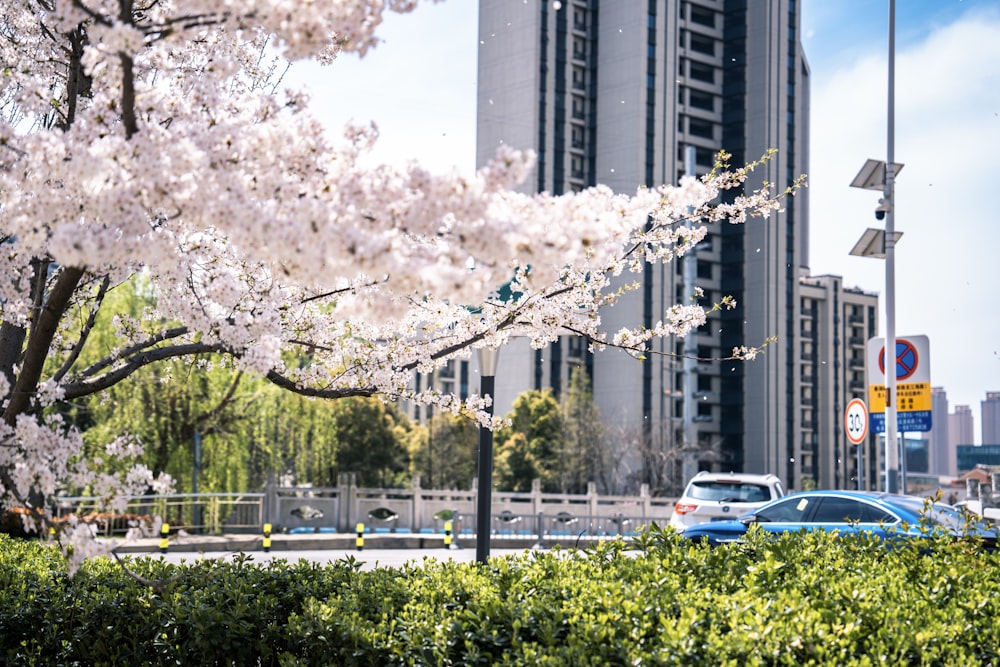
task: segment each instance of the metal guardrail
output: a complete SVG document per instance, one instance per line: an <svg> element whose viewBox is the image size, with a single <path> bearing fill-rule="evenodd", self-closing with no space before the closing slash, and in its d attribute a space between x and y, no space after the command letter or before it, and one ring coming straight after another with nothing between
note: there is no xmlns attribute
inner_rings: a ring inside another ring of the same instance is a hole
<svg viewBox="0 0 1000 667"><path fill-rule="evenodd" d="M193 534L252 533L259 532L264 521L264 509L265 493L203 493L189 494L149 495L129 497L124 513L112 513L103 509L100 498L86 497L60 497L54 506L53 513L57 519L64 519L72 515L94 526L99 535L107 536L125 533L132 523L144 521L160 521L169 524L171 531L180 530Z"/></svg>

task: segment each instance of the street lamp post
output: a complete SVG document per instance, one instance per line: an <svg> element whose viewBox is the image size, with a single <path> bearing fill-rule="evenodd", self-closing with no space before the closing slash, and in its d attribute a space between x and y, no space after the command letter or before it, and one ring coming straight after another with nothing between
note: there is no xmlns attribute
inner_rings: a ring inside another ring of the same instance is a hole
<svg viewBox="0 0 1000 667"><path fill-rule="evenodd" d="M899 489L897 477L898 459L897 426L895 300L895 245L901 234L895 231L894 221L894 180L903 165L894 163L894 104L895 0L889 0L888 47L887 142L887 160L883 162L869 159L850 186L883 191L883 196L876 209L876 219L885 219L885 230L868 229L850 253L853 255L884 258L886 291L885 297L886 319L886 332L884 348L885 416L885 491L895 494Z"/></svg>
<svg viewBox="0 0 1000 667"><path fill-rule="evenodd" d="M491 429L480 425L479 439L477 493L476 552L476 562L485 564L488 560L490 551L491 504L493 459L493 433ZM491 404L485 408L486 413L492 417L495 400L495 376L499 353L499 349L489 348L478 348L478 357L480 372L480 396L491 396Z"/></svg>

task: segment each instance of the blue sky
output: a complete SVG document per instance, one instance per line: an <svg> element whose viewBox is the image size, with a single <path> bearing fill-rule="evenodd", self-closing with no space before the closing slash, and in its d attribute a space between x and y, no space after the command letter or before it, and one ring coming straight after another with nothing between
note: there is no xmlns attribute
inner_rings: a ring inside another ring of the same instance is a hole
<svg viewBox="0 0 1000 667"><path fill-rule="evenodd" d="M905 165L896 183L896 230L905 233L896 248L896 335L928 335L930 342L931 383L946 389L951 407L969 404L975 417L975 442L980 442L980 404L987 391L1000 391L1000 301L995 284L1000 274L1000 215L992 198L1000 188L1000 174L994 165L1000 152L1000 3L995 0L896 0L895 160ZM885 262L853 257L847 254L867 227L880 227L873 214L879 193L848 187L867 158L885 160L887 147L888 0L798 0L802 13L802 40L811 71L810 166L810 272L841 275L846 285L885 295ZM438 4L422 4L412 15L390 16L379 32L385 42L363 59L345 55L331 67L296 66L289 81L312 89L314 108L332 129L349 120L377 122L382 135L373 158L393 164L414 158L435 171L475 169L476 63L478 44L477 4L474 0L451 0ZM880 317L880 332L885 333L884 305Z"/></svg>

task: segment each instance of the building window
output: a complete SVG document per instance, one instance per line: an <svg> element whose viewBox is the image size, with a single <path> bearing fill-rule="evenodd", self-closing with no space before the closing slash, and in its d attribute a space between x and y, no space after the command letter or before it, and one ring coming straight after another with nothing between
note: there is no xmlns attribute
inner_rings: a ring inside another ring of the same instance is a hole
<svg viewBox="0 0 1000 667"><path fill-rule="evenodd" d="M691 22L713 28L715 27L716 13L709 9L695 5L690 6L690 18Z"/></svg>
<svg viewBox="0 0 1000 667"><path fill-rule="evenodd" d="M716 51L715 42L712 38L694 33L689 33L689 47L692 51L714 57Z"/></svg>
<svg viewBox="0 0 1000 667"><path fill-rule="evenodd" d="M715 85L715 68L709 65L695 62L690 62L689 66L690 78L699 81Z"/></svg>
<svg viewBox="0 0 1000 667"><path fill-rule="evenodd" d="M697 277L702 279L711 280L713 277L713 264L707 261L699 260L697 263Z"/></svg>
<svg viewBox="0 0 1000 667"><path fill-rule="evenodd" d="M713 95L700 91L690 89L688 93L688 103L692 107L708 111L715 111L715 99Z"/></svg>
<svg viewBox="0 0 1000 667"><path fill-rule="evenodd" d="M714 128L712 123L699 119L691 118L689 121L689 133L695 136L710 139L714 139Z"/></svg>

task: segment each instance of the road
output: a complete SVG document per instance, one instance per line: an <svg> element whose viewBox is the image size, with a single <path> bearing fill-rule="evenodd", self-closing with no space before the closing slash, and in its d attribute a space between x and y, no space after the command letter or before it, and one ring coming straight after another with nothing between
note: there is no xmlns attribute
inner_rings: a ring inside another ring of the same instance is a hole
<svg viewBox="0 0 1000 667"><path fill-rule="evenodd" d="M351 557L363 563L362 569L372 569L378 567L400 567L411 561L420 561L426 558L464 562L474 562L476 550L472 548L452 549L435 548L431 549L365 549L361 551L353 550L286 550L265 552L261 551L246 552L257 562L279 559L293 562L302 559L321 564L326 564ZM176 552L127 555L134 557L147 557L163 559L171 563L191 562L196 559L208 558L228 560L240 552ZM524 553L527 549L505 549L491 549L490 553L491 557L498 557L510 554Z"/></svg>

